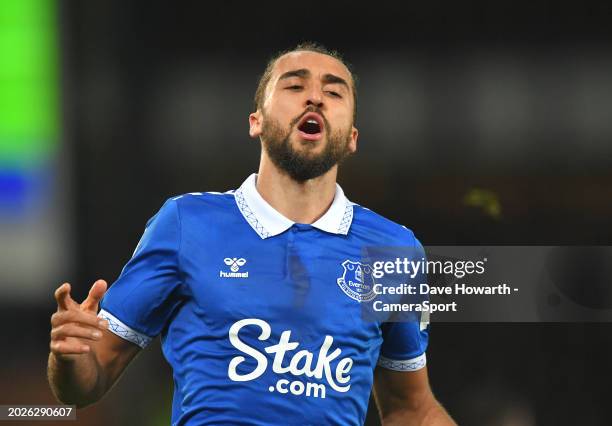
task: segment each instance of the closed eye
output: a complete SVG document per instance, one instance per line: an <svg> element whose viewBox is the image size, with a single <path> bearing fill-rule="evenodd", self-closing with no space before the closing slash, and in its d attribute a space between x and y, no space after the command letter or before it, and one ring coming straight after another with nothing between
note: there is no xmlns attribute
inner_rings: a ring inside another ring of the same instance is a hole
<svg viewBox="0 0 612 426"><path fill-rule="evenodd" d="M300 90L304 87L300 85L291 85L293 86L288 86L286 89L295 91Z"/></svg>
<svg viewBox="0 0 612 426"><path fill-rule="evenodd" d="M343 97L337 92L333 91L327 91L327 93L334 97L341 98Z"/></svg>

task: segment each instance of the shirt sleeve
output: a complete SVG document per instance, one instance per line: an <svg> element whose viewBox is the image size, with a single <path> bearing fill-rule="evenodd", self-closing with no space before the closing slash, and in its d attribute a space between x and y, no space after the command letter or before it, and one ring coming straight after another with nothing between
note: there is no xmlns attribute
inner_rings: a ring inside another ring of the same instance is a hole
<svg viewBox="0 0 612 426"><path fill-rule="evenodd" d="M394 322L385 322L381 326L383 341L378 361L378 365L385 368L397 371L415 371L423 368L426 364L426 353L429 337L429 317L427 313L423 313L417 321L414 316L404 317L404 321ZM407 252L417 259L426 260L424 248L418 240L412 234L412 246ZM426 282L426 274L418 274L416 282Z"/></svg>
<svg viewBox="0 0 612 426"><path fill-rule="evenodd" d="M161 333L167 322L181 301L182 284L178 262L181 237L180 220L177 202L171 199L166 202L154 217L150 219L132 257L123 269L119 277L107 292L101 302L101 310L98 316L109 321L109 331L143 348L156 336Z"/></svg>
<svg viewBox="0 0 612 426"><path fill-rule="evenodd" d="M398 371L415 371L423 368L426 364L426 350L428 342L428 327L425 323L411 322L398 322L396 323L386 323L382 325L383 339L383 343L378 361L378 365L385 368Z"/></svg>

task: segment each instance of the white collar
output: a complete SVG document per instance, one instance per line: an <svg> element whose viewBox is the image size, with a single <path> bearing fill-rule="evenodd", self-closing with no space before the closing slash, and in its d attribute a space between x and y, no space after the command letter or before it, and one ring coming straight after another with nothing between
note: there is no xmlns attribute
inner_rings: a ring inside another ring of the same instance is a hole
<svg viewBox="0 0 612 426"><path fill-rule="evenodd" d="M263 199L256 188L257 173L250 175L234 193L237 205L242 214L250 225L258 234L263 239L283 233L295 223L281 214ZM322 217L312 224L312 226L330 233L346 235L352 222L353 214L353 204L345 196L340 186L336 184L335 196L331 206Z"/></svg>

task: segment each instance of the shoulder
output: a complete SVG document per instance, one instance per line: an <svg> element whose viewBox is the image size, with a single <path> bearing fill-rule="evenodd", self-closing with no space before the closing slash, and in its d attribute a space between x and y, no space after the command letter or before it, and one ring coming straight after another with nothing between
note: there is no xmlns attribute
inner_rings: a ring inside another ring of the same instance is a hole
<svg viewBox="0 0 612 426"><path fill-rule="evenodd" d="M192 192L174 196L166 200L163 207L172 206L178 210L180 214L188 214L195 210L199 215L204 211L210 212L221 211L235 205L234 191L222 192L212 192Z"/></svg>
<svg viewBox="0 0 612 426"><path fill-rule="evenodd" d="M395 222L369 209L358 204L353 203L353 226L359 229L381 237L385 242L385 244L391 244L417 246L421 245L415 236L414 232L409 228L404 225Z"/></svg>
<svg viewBox="0 0 612 426"><path fill-rule="evenodd" d="M193 219L200 221L216 217L235 213L235 202L234 191L229 191L224 193L216 192L192 192L173 196L167 199L155 215L150 221L161 218L172 219L181 223L187 220Z"/></svg>

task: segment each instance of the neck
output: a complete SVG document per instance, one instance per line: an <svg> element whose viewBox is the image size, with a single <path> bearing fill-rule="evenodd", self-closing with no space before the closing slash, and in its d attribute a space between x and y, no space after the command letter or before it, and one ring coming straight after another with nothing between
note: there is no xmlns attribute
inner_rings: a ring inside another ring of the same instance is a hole
<svg viewBox="0 0 612 426"><path fill-rule="evenodd" d="M316 178L301 182L296 181L275 166L263 151L261 158L256 187L263 199L282 215L296 223L313 223L325 214L331 205L335 194L337 171L337 165L324 174Z"/></svg>

